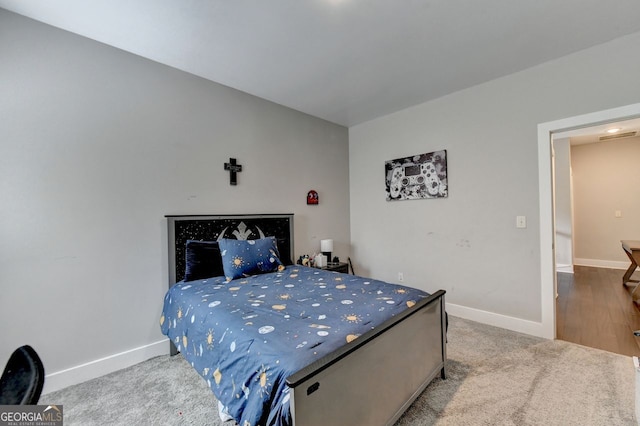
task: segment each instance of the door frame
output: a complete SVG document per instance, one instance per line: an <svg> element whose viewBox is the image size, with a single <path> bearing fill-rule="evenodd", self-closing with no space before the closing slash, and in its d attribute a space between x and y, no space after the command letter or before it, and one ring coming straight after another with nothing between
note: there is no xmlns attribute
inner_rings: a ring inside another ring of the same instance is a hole
<svg viewBox="0 0 640 426"><path fill-rule="evenodd" d="M625 106L538 124L538 159L539 181L540 255L541 291L541 303L542 337L556 339L555 280L555 253L553 244L555 229L553 209L552 164L551 152L554 133L598 125L640 117L640 103Z"/></svg>

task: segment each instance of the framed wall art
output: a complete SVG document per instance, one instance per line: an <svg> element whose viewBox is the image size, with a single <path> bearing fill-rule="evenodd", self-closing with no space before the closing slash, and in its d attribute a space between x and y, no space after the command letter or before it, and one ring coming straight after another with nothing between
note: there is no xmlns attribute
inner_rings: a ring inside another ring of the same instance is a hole
<svg viewBox="0 0 640 426"><path fill-rule="evenodd" d="M307 195L307 204L310 205L318 205L319 203L319 196L316 190L310 190Z"/></svg>
<svg viewBox="0 0 640 426"><path fill-rule="evenodd" d="M386 200L391 201L436 198L443 198L448 196L447 168L447 150L442 150L388 161L385 162Z"/></svg>

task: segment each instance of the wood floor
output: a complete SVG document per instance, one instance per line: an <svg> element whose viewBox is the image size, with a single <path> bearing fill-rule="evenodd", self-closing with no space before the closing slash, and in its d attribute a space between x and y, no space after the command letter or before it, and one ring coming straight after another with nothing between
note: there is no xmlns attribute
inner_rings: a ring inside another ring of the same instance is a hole
<svg viewBox="0 0 640 426"><path fill-rule="evenodd" d="M633 330L640 330L640 311L631 298L630 289L622 285L623 270L575 266L574 274L558 273L558 297L556 303L556 322L558 339L629 356L640 356L640 338L633 335ZM634 278L638 278L640 273L636 272Z"/></svg>

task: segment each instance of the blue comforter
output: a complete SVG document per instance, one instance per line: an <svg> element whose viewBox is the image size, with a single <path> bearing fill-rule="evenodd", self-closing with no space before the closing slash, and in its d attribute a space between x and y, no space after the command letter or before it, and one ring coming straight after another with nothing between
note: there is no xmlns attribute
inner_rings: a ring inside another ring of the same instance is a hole
<svg viewBox="0 0 640 426"><path fill-rule="evenodd" d="M291 425L289 406L289 389L285 381L287 377L325 355L350 342L393 316L412 306L427 294L419 290L355 276L324 271L300 266L289 266L283 271L226 282L224 277L178 283L167 292L160 322L162 332L170 338L185 358L206 381L217 398L241 426L270 425Z"/></svg>

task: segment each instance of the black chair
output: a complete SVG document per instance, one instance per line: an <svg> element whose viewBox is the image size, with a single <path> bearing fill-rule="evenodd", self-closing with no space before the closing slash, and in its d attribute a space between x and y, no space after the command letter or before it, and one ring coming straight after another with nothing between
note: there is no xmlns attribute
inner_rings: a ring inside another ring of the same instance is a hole
<svg viewBox="0 0 640 426"><path fill-rule="evenodd" d="M44 367L41 360L33 348L29 345L25 345L15 350L9 359L0 380L0 405L32 405L37 404L43 388L44 380Z"/></svg>

